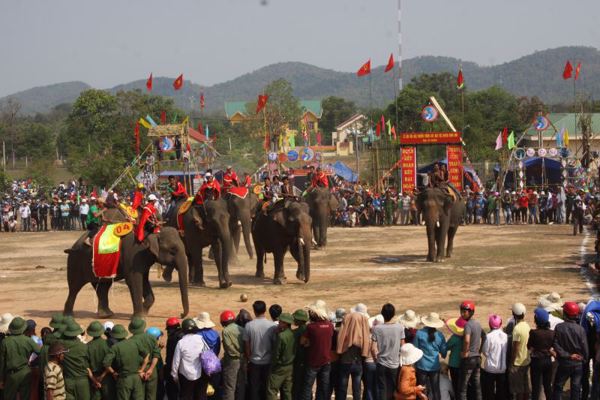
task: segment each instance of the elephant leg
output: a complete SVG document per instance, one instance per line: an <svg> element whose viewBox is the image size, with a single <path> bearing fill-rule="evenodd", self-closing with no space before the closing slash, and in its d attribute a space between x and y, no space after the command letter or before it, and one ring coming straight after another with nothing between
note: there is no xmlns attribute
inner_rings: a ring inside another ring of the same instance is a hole
<svg viewBox="0 0 600 400"><path fill-rule="evenodd" d="M63 313L65 315L73 315L73 310L75 301L78 294L83 286L89 282L75 282L72 279L69 283L69 291L67 299L64 306Z"/></svg>
<svg viewBox="0 0 600 400"><path fill-rule="evenodd" d="M448 227L443 224L437 229L436 236L437 240L436 241L437 253L436 257L438 262L444 262L445 257L446 239L448 232Z"/></svg>
<svg viewBox="0 0 600 400"><path fill-rule="evenodd" d="M458 228L458 226L454 226L456 227L450 227L448 230L448 237L447 241L448 241L447 245L446 256L447 258L451 258L453 250L453 240Z"/></svg>
<svg viewBox="0 0 600 400"><path fill-rule="evenodd" d="M144 314L148 315L150 309L154 303L155 299L154 295L149 279L149 272L146 272L143 278L143 306Z"/></svg>
<svg viewBox="0 0 600 400"><path fill-rule="evenodd" d="M240 226L237 220L232 217L232 220L230 224L230 230L233 240L235 252L234 253L236 256L239 250L239 246L241 237L241 231Z"/></svg>
<svg viewBox="0 0 600 400"><path fill-rule="evenodd" d="M219 287L222 288L229 288L232 284L229 274L228 267L228 263L227 256L225 253L225 249L223 245L219 239L213 243L212 248L214 253L216 266L218 271Z"/></svg>
<svg viewBox="0 0 600 400"><path fill-rule="evenodd" d="M430 262L434 262L435 260L436 233L435 221L434 223L427 222L426 226L426 230L428 241L428 252L427 261Z"/></svg>
<svg viewBox="0 0 600 400"><path fill-rule="evenodd" d="M254 235L253 237L254 245L256 253L256 268L255 277L260 278L264 278L264 268L265 256L265 252L263 248L258 241L258 240Z"/></svg>
<svg viewBox="0 0 600 400"><path fill-rule="evenodd" d="M313 224L313 230L314 242L316 243L314 247L317 250L321 243L321 235L320 228L318 224Z"/></svg>
<svg viewBox="0 0 600 400"><path fill-rule="evenodd" d="M126 280L130 293L132 301L133 307L133 317L143 317L143 277L141 273L136 271L132 271L127 277Z"/></svg>
<svg viewBox="0 0 600 400"><path fill-rule="evenodd" d="M112 285L112 281L105 282L103 281L93 285L95 289L98 300L98 311L97 309L98 318L108 318L114 315L113 311L109 308L109 291Z"/></svg>
<svg viewBox="0 0 600 400"><path fill-rule="evenodd" d="M188 258L189 268L189 281L192 285L204 287L205 283L203 277L203 267L202 252L202 248L196 245L191 247L190 254Z"/></svg>
<svg viewBox="0 0 600 400"><path fill-rule="evenodd" d="M274 257L274 261L275 273L273 281L274 284L286 284L286 279L284 271L284 261L285 251L282 249L278 249L273 252Z"/></svg>

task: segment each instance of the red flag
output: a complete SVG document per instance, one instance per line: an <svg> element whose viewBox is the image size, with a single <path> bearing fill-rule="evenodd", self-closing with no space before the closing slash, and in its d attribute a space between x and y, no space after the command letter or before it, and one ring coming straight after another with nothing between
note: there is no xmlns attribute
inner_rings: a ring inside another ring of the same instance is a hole
<svg viewBox="0 0 600 400"><path fill-rule="evenodd" d="M573 68L570 62L571 61L567 61L563 72L563 79L567 80L568 79L572 77L572 74Z"/></svg>
<svg viewBox="0 0 600 400"><path fill-rule="evenodd" d="M257 105L256 108L256 112L257 114L266 106L268 98L268 95L258 95Z"/></svg>
<svg viewBox="0 0 600 400"><path fill-rule="evenodd" d="M463 75L462 68L460 68L459 71L457 78L457 87L458 89L462 89L464 86L464 79Z"/></svg>
<svg viewBox="0 0 600 400"><path fill-rule="evenodd" d="M166 111L162 110L164 111L161 111L161 117L160 115L161 123L161 124L165 125L166 123Z"/></svg>
<svg viewBox="0 0 600 400"><path fill-rule="evenodd" d="M147 90L150 91L152 90L153 80L153 75L152 72L147 80L146 85Z"/></svg>
<svg viewBox="0 0 600 400"><path fill-rule="evenodd" d="M180 90L183 86L184 81L183 80L183 74L180 74L173 83L174 90Z"/></svg>
<svg viewBox="0 0 600 400"><path fill-rule="evenodd" d="M270 148L270 137L269 133L266 133L265 136L264 149L268 151Z"/></svg>
<svg viewBox="0 0 600 400"><path fill-rule="evenodd" d="M204 94L205 93L201 92L200 97L200 109L203 110L204 110L205 105L205 101Z"/></svg>
<svg viewBox="0 0 600 400"><path fill-rule="evenodd" d="M574 79L577 80L580 74L581 67L581 63L580 61L577 65L577 67L575 69L575 74Z"/></svg>
<svg viewBox="0 0 600 400"><path fill-rule="evenodd" d="M365 62L357 72L357 76L362 77L360 76L364 76L370 74L371 70L371 60L369 59L366 63Z"/></svg>
<svg viewBox="0 0 600 400"><path fill-rule="evenodd" d="M506 127L504 127L502 133L502 141L503 145L506 145L508 141L508 128Z"/></svg>
<svg viewBox="0 0 600 400"><path fill-rule="evenodd" d="M379 137L380 137L381 131L381 127L379 121L376 125L376 136Z"/></svg>
<svg viewBox="0 0 600 400"><path fill-rule="evenodd" d="M137 120L135 124L134 131L135 141L136 155L139 155L140 151L140 125L138 121Z"/></svg>
<svg viewBox="0 0 600 400"><path fill-rule="evenodd" d="M393 55L393 53L391 53L389 58L388 63L384 71L386 73L392 70L393 70L395 63Z"/></svg>
<svg viewBox="0 0 600 400"><path fill-rule="evenodd" d="M198 123L198 131L201 135L204 131L203 130L202 122L200 120Z"/></svg>
<svg viewBox="0 0 600 400"><path fill-rule="evenodd" d="M393 127L392 125L391 132L393 136L394 140L396 140L397 136L395 128L395 124Z"/></svg>
<svg viewBox="0 0 600 400"><path fill-rule="evenodd" d="M385 130L385 120L383 114L381 117L381 130Z"/></svg>

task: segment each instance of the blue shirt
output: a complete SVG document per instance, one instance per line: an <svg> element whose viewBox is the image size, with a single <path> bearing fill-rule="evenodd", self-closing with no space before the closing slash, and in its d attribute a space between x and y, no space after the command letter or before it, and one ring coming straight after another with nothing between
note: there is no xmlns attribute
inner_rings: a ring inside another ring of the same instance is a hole
<svg viewBox="0 0 600 400"><path fill-rule="evenodd" d="M204 340L210 349L218 356L220 352L221 340L218 332L211 328L201 329L198 333L198 335L202 336Z"/></svg>
<svg viewBox="0 0 600 400"><path fill-rule="evenodd" d="M413 344L416 347L423 351L423 356L416 364L416 368L426 371L437 371L440 369L439 354L444 358L446 357L447 349L445 338L441 332L436 331L434 341L429 342L429 335L426 327L417 331Z"/></svg>

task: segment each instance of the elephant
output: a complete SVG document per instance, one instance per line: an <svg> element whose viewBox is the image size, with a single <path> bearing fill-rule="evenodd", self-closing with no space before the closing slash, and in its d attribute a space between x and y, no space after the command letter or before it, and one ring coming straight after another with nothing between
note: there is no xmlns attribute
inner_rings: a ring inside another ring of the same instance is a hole
<svg viewBox="0 0 600 400"><path fill-rule="evenodd" d="M205 286L203 270L202 251L204 247L211 246L218 272L219 288L227 288L232 285L229 274L228 267L231 258L233 247L229 226L229 215L226 201L222 199L205 201L203 205L194 205L182 215L183 225L183 239L190 266L190 282L195 285ZM168 226L177 227L178 209L186 202L180 202L176 206L167 224ZM164 273L165 279L170 280L172 269L167 266ZM206 218L201 217L206 214Z"/></svg>
<svg viewBox="0 0 600 400"><path fill-rule="evenodd" d="M418 209L422 212L422 218L426 225L426 229L428 240L428 252L427 261L432 262L443 262L445 257L451 258L453 247L453 241L465 210L465 204L457 190L451 189L454 193L455 199L443 189L436 187L426 189L419 194L416 201ZM446 253L444 256L444 250L447 238L447 244Z"/></svg>
<svg viewBox="0 0 600 400"><path fill-rule="evenodd" d="M252 259L254 255L254 251L250 237L251 231L252 220L258 201L257 195L249 191L245 198L242 198L231 193L228 193L225 197L228 206L229 216L230 214L229 226L235 248L235 252L237 253L239 249L240 237L242 233L245 245L249 258Z"/></svg>
<svg viewBox="0 0 600 400"><path fill-rule="evenodd" d="M337 209L339 204L338 199L332 194L328 188L321 187L317 187L308 192L306 199L310 210L310 215L312 219L312 229L317 248L327 246L327 231L330 221L331 213Z"/></svg>
<svg viewBox="0 0 600 400"><path fill-rule="evenodd" d="M155 301L149 278L149 272L152 265L156 262L177 269L179 276L179 284L183 309L182 318L189 314L188 283L188 262L186 257L184 245L176 229L164 227L158 233L150 234L141 244L136 240L133 231L121 238L121 253L116 279L96 278L92 270L92 248L83 243L87 233L82 236L71 248L64 251L68 254L67 261L67 277L69 289L69 294L64 306L64 315L72 315L76 297L82 287L90 282L94 288L98 298L98 318L108 318L114 314L109 308L108 294L113 280L125 280L130 291L133 307L133 316L145 316Z"/></svg>
<svg viewBox="0 0 600 400"><path fill-rule="evenodd" d="M296 278L307 283L310 277L310 248L312 240L311 219L308 208L307 203L293 202L286 204L279 202L274 205L272 210L266 213L259 211L253 222L252 231L257 260L256 265L256 277L264 278L264 265L266 253L273 253L275 271L273 283L283 285L286 281L283 262L288 248L298 264Z"/></svg>

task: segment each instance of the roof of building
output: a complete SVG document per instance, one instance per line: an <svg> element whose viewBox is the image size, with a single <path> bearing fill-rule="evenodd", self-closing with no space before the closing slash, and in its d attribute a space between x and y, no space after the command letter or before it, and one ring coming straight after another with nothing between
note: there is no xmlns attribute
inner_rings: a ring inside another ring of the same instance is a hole
<svg viewBox="0 0 600 400"><path fill-rule="evenodd" d="M357 121L361 121L367 118L362 114L354 114L349 118L336 126L335 129L338 130L342 130L349 126L354 125Z"/></svg>
<svg viewBox="0 0 600 400"><path fill-rule="evenodd" d="M225 102L225 111L227 118L231 118L237 113L243 115L247 115L247 106L248 102L244 101L234 101L232 102ZM322 116L322 104L320 100L300 100L300 106L307 111L310 112L320 119Z"/></svg>
<svg viewBox="0 0 600 400"><path fill-rule="evenodd" d="M543 135L544 139L549 139L555 136L557 131L559 131L564 128L569 134L569 138L572 139L579 138L581 134L581 128L577 126L580 114L570 113L552 113L545 116L552 122L550 126L547 130L543 131ZM591 113L591 121L592 133L600 133L600 113ZM537 137L538 133L532 125L525 132L526 137Z"/></svg>

